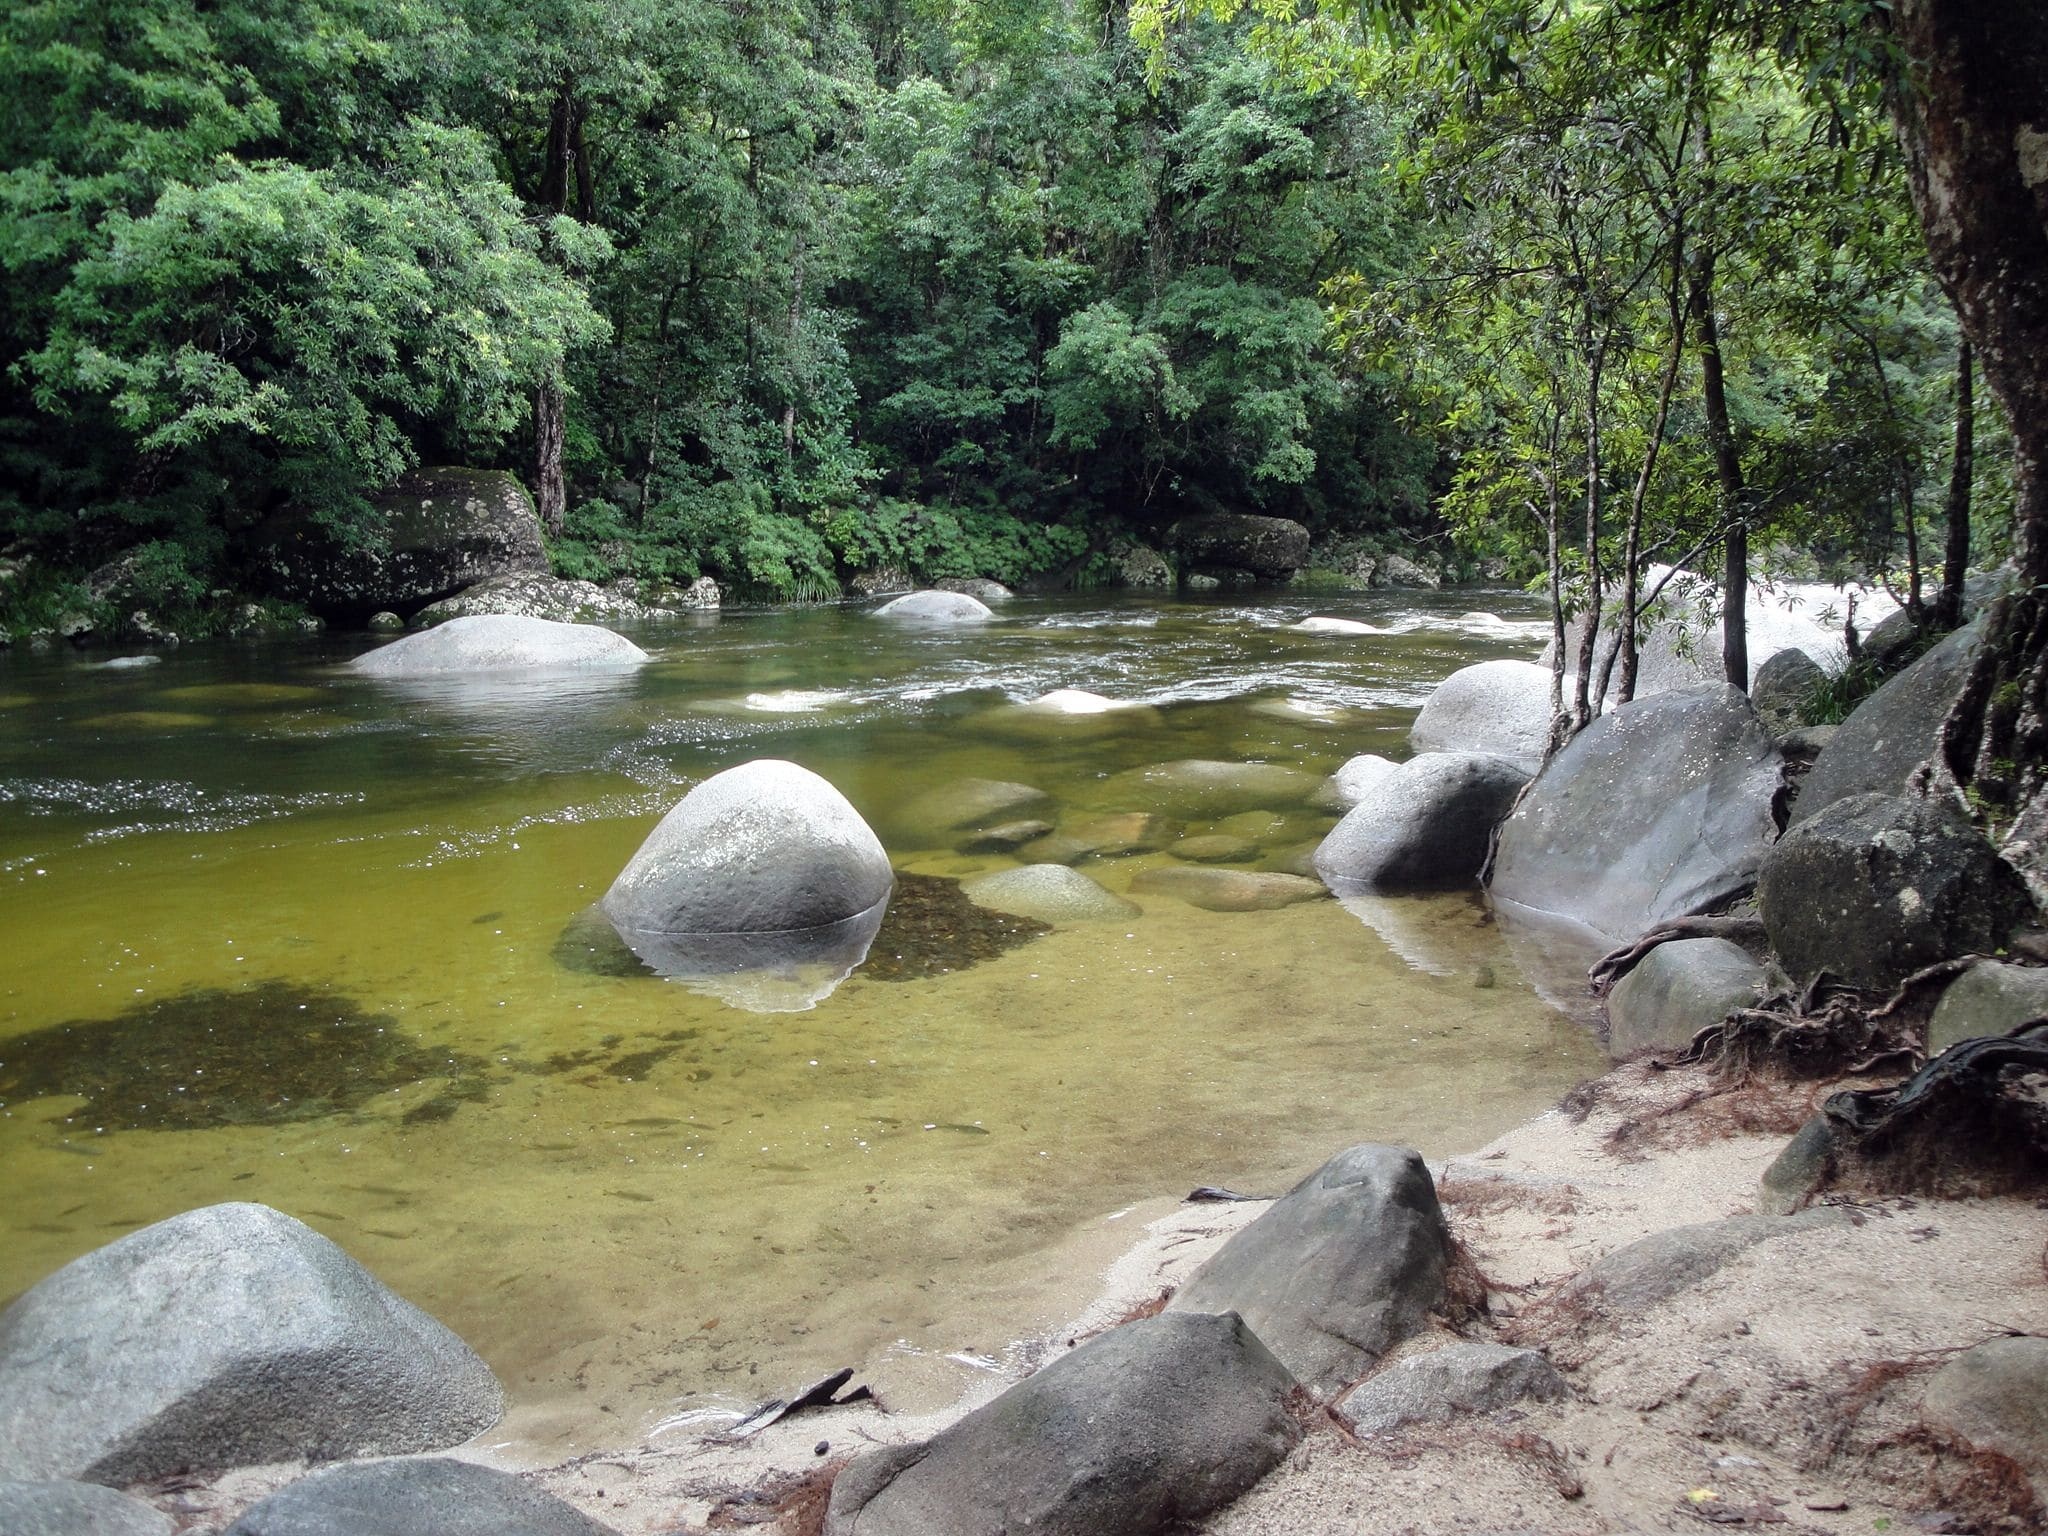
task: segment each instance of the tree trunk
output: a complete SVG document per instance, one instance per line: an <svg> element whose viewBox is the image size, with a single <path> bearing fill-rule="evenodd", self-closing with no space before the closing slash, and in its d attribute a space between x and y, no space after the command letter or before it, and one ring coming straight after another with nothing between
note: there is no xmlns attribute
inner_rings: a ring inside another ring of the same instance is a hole
<svg viewBox="0 0 2048 1536"><path fill-rule="evenodd" d="M1594 341L1588 321L1582 325L1582 348L1588 363L1585 450L1585 521L1583 554L1586 568L1586 603L1578 621L1579 644L1570 717L1571 735L1576 735L1598 716L1604 700L1591 696L1591 684L1604 594L1599 546L1603 506L1601 480L1602 454L1602 419L1601 396L1607 340L1605 335Z"/></svg>
<svg viewBox="0 0 2048 1536"><path fill-rule="evenodd" d="M1705 424L1724 516L1728 524L1724 547L1723 594L1723 637L1724 675L1729 684L1747 693L1749 680L1746 627L1748 572L1748 528L1744 513L1747 491L1727 403L1722 354L1713 298L1715 259L1711 252L1702 255L1695 267L1689 295L1692 321L1699 339Z"/></svg>
<svg viewBox="0 0 2048 1536"><path fill-rule="evenodd" d="M2043 667L2048 638L2048 505L2048 30L2004 0L1895 0L1889 17L1910 69L1893 107L1929 257L2012 430L2015 486L2014 541L2019 590L1993 607L1980 656L1943 729L1940 767L1958 784L1971 787L2003 838L2004 850L2040 896L2048 893L2048 667Z"/></svg>
<svg viewBox="0 0 2048 1536"><path fill-rule="evenodd" d="M1966 570L1970 547L1970 522L1974 473L1974 437L1973 354L1967 337L1957 345L1956 420L1950 479L1945 508L1946 528L1943 581L1937 604L1937 620L1944 629L1952 629L1960 623Z"/></svg>
<svg viewBox="0 0 2048 1536"><path fill-rule="evenodd" d="M534 407L534 486L536 509L543 526L551 537L562 534L566 503L563 469L565 413L565 396L560 374L555 371L537 388Z"/></svg>

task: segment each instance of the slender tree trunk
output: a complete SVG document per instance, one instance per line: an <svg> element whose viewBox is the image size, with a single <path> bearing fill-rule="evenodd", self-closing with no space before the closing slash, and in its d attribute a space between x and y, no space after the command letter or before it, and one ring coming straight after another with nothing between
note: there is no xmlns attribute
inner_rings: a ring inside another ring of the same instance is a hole
<svg viewBox="0 0 2048 1536"><path fill-rule="evenodd" d="M1724 544L1722 648L1727 683L1745 692L1749 685L1746 621L1748 574L1747 488L1728 410L1721 343L1713 296L1715 258L1711 252L1702 255L1695 266L1690 292L1691 319L1699 342L1702 382L1702 400L1707 438L1714 462L1718 490L1728 529Z"/></svg>
<svg viewBox="0 0 2048 1536"><path fill-rule="evenodd" d="M1582 347L1588 363L1585 451L1585 523L1583 552L1587 575L1586 605L1578 620L1579 644L1571 709L1571 733L1575 735L1597 717L1604 701L1591 696L1591 682L1604 593L1599 547L1603 503L1601 481L1602 435L1601 391L1605 364L1606 336L1593 340L1589 321L1582 329Z"/></svg>
<svg viewBox="0 0 2048 1536"><path fill-rule="evenodd" d="M1958 343L1956 378L1956 421L1950 480L1945 506L1946 538L1942 587L1938 598L1937 618L1942 627L1952 629L1960 623L1966 570L1970 551L1970 524L1974 470L1974 440L1973 353L1967 337Z"/></svg>
<svg viewBox="0 0 2048 1536"><path fill-rule="evenodd" d="M560 374L556 370L537 388L534 406L534 476L536 509L543 526L550 536L559 536L563 529L566 507L563 467L565 427L565 395Z"/></svg>
<svg viewBox="0 0 2048 1536"><path fill-rule="evenodd" d="M798 230L793 239L792 268L792 296L788 315L789 338L787 397L782 417L782 427L786 462L794 463L796 451L796 422L797 414L796 391L800 382L797 369L804 300L805 274L805 247L802 233Z"/></svg>

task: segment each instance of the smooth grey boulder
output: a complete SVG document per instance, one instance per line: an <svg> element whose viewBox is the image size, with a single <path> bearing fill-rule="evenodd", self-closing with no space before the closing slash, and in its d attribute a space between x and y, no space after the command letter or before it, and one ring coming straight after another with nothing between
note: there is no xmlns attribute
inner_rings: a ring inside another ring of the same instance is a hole
<svg viewBox="0 0 2048 1536"><path fill-rule="evenodd" d="M924 1443L872 1451L842 1472L834 1484L825 1529L829 1536L1138 1536L1174 1529L1232 1501L1286 1456L1303 1434L1288 1405L1296 1381L1238 1316L1170 1312L1112 1329L1060 1358Z"/></svg>
<svg viewBox="0 0 2048 1536"><path fill-rule="evenodd" d="M1441 573L1396 552L1385 556L1374 573L1374 584L1383 586L1429 588L1440 588L1443 583Z"/></svg>
<svg viewBox="0 0 2048 1536"><path fill-rule="evenodd" d="M1058 926L1070 923L1124 919L1140 914L1139 906L1117 896L1086 875L1063 864L1043 863L1017 867L962 881L961 891L978 906L1031 918Z"/></svg>
<svg viewBox="0 0 2048 1536"><path fill-rule="evenodd" d="M1368 797L1349 811L1319 846L1314 860L1318 873L1333 889L1396 890L1443 889L1477 880L1495 830L1529 780L1526 772L1507 759L1477 752L1433 752L1411 759L1378 781Z"/></svg>
<svg viewBox="0 0 2048 1536"><path fill-rule="evenodd" d="M816 928L847 922L884 902L895 882L887 854L867 823L837 789L817 774L784 760L761 759L723 771L695 786L656 826L601 900L601 910L630 943L634 934L752 934Z"/></svg>
<svg viewBox="0 0 2048 1536"><path fill-rule="evenodd" d="M1861 643L1861 654L1889 671L1895 657L1909 649L1918 637L1918 628L1910 612L1900 608L1872 627ZM2013 590L2017 583L2017 572L2014 566L2004 565L1994 571L1969 574L1965 580L1960 619L1965 624L1974 619L1992 600Z"/></svg>
<svg viewBox="0 0 2048 1536"><path fill-rule="evenodd" d="M1284 580L1309 561L1309 534L1303 525L1290 519L1231 513L1215 513L1182 520L1171 532L1184 570L1244 571L1268 580Z"/></svg>
<svg viewBox="0 0 2048 1536"><path fill-rule="evenodd" d="M0 1531L9 1536L174 1536L176 1522L150 1505L101 1485L60 1479L16 1482L0 1481Z"/></svg>
<svg viewBox="0 0 2048 1536"><path fill-rule="evenodd" d="M0 1314L0 1476L25 1479L68 1477L120 1486L183 1471L208 1472L274 1461L413 1452L458 1444L494 1424L503 1412L502 1389L483 1362L452 1332L384 1286L332 1242L287 1215L259 1204L231 1203L197 1209L149 1226L79 1258L31 1288Z"/></svg>
<svg viewBox="0 0 2048 1536"><path fill-rule="evenodd" d="M1571 1283L1570 1291L1617 1313L1638 1313L1702 1281L1755 1246L1819 1226L1843 1224L1851 1219L1847 1211L1830 1207L1784 1216L1741 1216L1660 1231L1603 1257Z"/></svg>
<svg viewBox="0 0 2048 1536"><path fill-rule="evenodd" d="M1775 733L1781 734L1798 729L1807 723L1813 698L1826 681L1828 673L1805 652L1795 647L1779 652L1754 671L1750 690L1751 701L1759 715Z"/></svg>
<svg viewBox="0 0 2048 1536"><path fill-rule="evenodd" d="M1791 810L1792 823L1801 823L1848 796L1876 791L1899 794L1914 770L1937 750L1939 729L1961 690L1981 642L1982 621L1958 629L1869 696L1840 725L1803 780Z"/></svg>
<svg viewBox="0 0 2048 1536"><path fill-rule="evenodd" d="M1242 763L1201 759L1183 759L1126 771L1110 777L1105 787L1117 804L1134 805L1190 820L1219 818L1254 809L1274 809L1306 804L1323 782L1319 776L1282 764Z"/></svg>
<svg viewBox="0 0 2048 1536"><path fill-rule="evenodd" d="M524 486L509 472L445 466L416 469L371 499L370 546L342 542L310 512L290 509L268 520L258 538L258 566L270 589L330 617L361 617L387 608L407 611L485 580L510 574L546 574L548 565L539 518Z"/></svg>
<svg viewBox="0 0 2048 1536"><path fill-rule="evenodd" d="M1557 1401L1567 1393L1563 1378L1541 1351L1486 1343L1460 1342L1397 1361L1360 1384L1337 1403L1336 1414L1357 1433L1386 1433L1412 1423L1445 1423L1460 1414L1493 1412L1526 1401Z"/></svg>
<svg viewBox="0 0 2048 1536"><path fill-rule="evenodd" d="M1348 760L1336 770L1314 795L1311 803L1317 807L1344 812L1369 799L1399 766L1388 758L1372 754L1360 754Z"/></svg>
<svg viewBox="0 0 2048 1536"><path fill-rule="evenodd" d="M1540 767L1551 729L1551 669L1523 661L1495 660L1462 668L1440 683L1424 704L1410 731L1410 745L1419 753L1463 751L1490 753L1513 762L1528 777Z"/></svg>
<svg viewBox="0 0 2048 1536"><path fill-rule="evenodd" d="M1451 1244L1432 1181L1420 1154L1410 1149L1366 1143L1337 1154L1227 1241L1175 1294L1169 1312L1237 1312L1308 1390L1326 1399L1365 1374L1388 1349L1420 1328L1428 1311L1442 1302Z"/></svg>
<svg viewBox="0 0 2048 1536"><path fill-rule="evenodd" d="M1761 1177L1756 1211L1763 1216L1785 1216L1804 1208L1810 1200L1824 1189L1834 1170L1835 1146L1833 1130L1825 1114L1815 1114L1790 1139Z"/></svg>
<svg viewBox="0 0 2048 1536"><path fill-rule="evenodd" d="M446 1458L421 1458L336 1467L308 1475L254 1505L230 1526L223 1536L617 1536L613 1528L592 1519L560 1499L507 1472Z"/></svg>
<svg viewBox="0 0 2048 1536"><path fill-rule="evenodd" d="M977 598L963 593L926 590L913 592L893 599L875 610L874 617L897 621L949 624L986 622L994 617L992 610Z"/></svg>
<svg viewBox="0 0 2048 1536"><path fill-rule="evenodd" d="M1929 1024L1928 1055L1933 1056L1962 1039L2005 1034L2020 1025L2048 1015L2048 967L2025 967L1987 960L1978 962L1950 983L1940 997Z"/></svg>
<svg viewBox="0 0 2048 1536"><path fill-rule="evenodd" d="M521 671L632 667L651 659L641 648L614 632L597 626L509 615L479 615L453 619L427 630L410 634L353 659L347 666L357 674L377 678L401 678Z"/></svg>
<svg viewBox="0 0 2048 1536"><path fill-rule="evenodd" d="M1182 865L1158 867L1141 871L1132 881L1131 890L1143 894L1163 894L1208 911L1239 912L1275 910L1304 902L1324 899L1330 894L1320 881L1279 872L1240 870Z"/></svg>
<svg viewBox="0 0 2048 1536"><path fill-rule="evenodd" d="M1890 987L1925 965L1960 955L1997 949L2032 908L2023 882L1958 811L1947 804L1893 793L1853 794L1792 827L1764 859L1757 892L1759 911L1774 952L1787 975L1801 985L1824 970L1857 988Z"/></svg>
<svg viewBox="0 0 2048 1536"><path fill-rule="evenodd" d="M608 588L587 580L559 577L541 571L492 577L422 607L411 618L415 628L441 625L455 619L482 616L507 616L586 625L641 621L659 616L658 611L637 598L638 583L620 583Z"/></svg>
<svg viewBox="0 0 2048 1536"><path fill-rule="evenodd" d="M1745 696L1728 686L1664 692L1617 708L1593 723L1551 760L1501 828L1490 887L1496 898L1575 922L1614 942L1629 940L1665 919L1715 909L1747 891L1777 830L1771 806L1781 784L1781 761Z"/></svg>
<svg viewBox="0 0 2048 1536"><path fill-rule="evenodd" d="M1755 1006L1766 984L1765 969L1740 946L1724 939L1704 938L1670 942L1657 946L1624 976L1607 997L1609 1055L1618 1061L1646 1050L1684 1047L1700 1031L1722 1021L1730 1012Z"/></svg>
<svg viewBox="0 0 2048 1536"><path fill-rule="evenodd" d="M1922 1415L1930 1425L1963 1439L1975 1450L1995 1452L2011 1459L2027 1472L2038 1490L2048 1486L2048 1339L2032 1336L1995 1338L1969 1349L1942 1366L1929 1380L1922 1403Z"/></svg>

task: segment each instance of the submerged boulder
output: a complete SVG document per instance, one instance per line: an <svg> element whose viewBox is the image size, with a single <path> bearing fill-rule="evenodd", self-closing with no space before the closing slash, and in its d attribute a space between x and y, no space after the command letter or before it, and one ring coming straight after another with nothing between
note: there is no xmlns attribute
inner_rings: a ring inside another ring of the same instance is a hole
<svg viewBox="0 0 2048 1536"><path fill-rule="evenodd" d="M641 648L616 633L597 626L507 615L481 615L454 619L425 631L411 634L355 658L348 666L358 675L395 679L503 672L631 667L651 659Z"/></svg>
<svg viewBox="0 0 2048 1536"><path fill-rule="evenodd" d="M1776 831L1772 805L1781 785L1781 761L1744 695L1719 685L1661 693L1617 708L1593 723L1552 759L1501 829L1491 885L1495 899L1567 919L1619 943L1670 917L1710 910L1747 890Z"/></svg>
<svg viewBox="0 0 2048 1536"><path fill-rule="evenodd" d="M895 879L885 850L860 815L829 781L791 762L764 758L723 771L693 788L653 830L601 900L604 915L630 940L632 931L673 934L781 933L840 924L868 912L886 899Z"/></svg>
<svg viewBox="0 0 2048 1536"><path fill-rule="evenodd" d="M874 616L901 622L948 624L984 622L994 617L992 610L977 598L963 593L924 589L895 598L875 610Z"/></svg>
<svg viewBox="0 0 2048 1536"><path fill-rule="evenodd" d="M978 906L1034 919L1057 926L1069 923L1124 919L1140 914L1137 905L1117 896L1086 875L1060 863L1038 863L964 880L961 890Z"/></svg>
<svg viewBox="0 0 2048 1536"><path fill-rule="evenodd" d="M259 561L271 590L329 617L359 618L384 609L408 610L490 578L521 573L545 574L548 567L540 523L525 487L508 472L443 466L415 470L371 500L373 541L367 549L344 542L308 512L290 511L270 520L259 537Z"/></svg>
<svg viewBox="0 0 2048 1536"><path fill-rule="evenodd" d="M1327 836L1314 855L1317 872L1335 889L1408 890L1439 889L1477 880L1494 831L1528 781L1528 774L1506 759L1478 752L1434 752L1413 758L1379 781L1367 798L1352 808Z"/></svg>
<svg viewBox="0 0 2048 1536"><path fill-rule="evenodd" d="M1789 977L1802 984L1824 970L1855 987L1891 987L1919 968L1958 955L1997 949L2032 908L2023 882L1964 817L1949 804L1891 793L1863 793L1836 801L1790 829L1764 859L1757 891L1759 910L1772 946Z"/></svg>
<svg viewBox="0 0 2048 1536"><path fill-rule="evenodd" d="M444 1458L420 1458L330 1468L300 1479L248 1509L223 1536L395 1536L396 1532L436 1536L617 1536L613 1529L589 1518L565 1502L506 1471Z"/></svg>
<svg viewBox="0 0 2048 1536"><path fill-rule="evenodd" d="M837 1477L825 1525L827 1536L993 1536L1028 1531L1037 1536L1146 1536L1182 1527L1238 1497L1285 1457L1303 1433L1288 1405L1296 1381L1238 1316L1174 1312L1130 1323L1090 1340L921 1444L887 1447L864 1456Z"/></svg>
<svg viewBox="0 0 2048 1536"><path fill-rule="evenodd" d="M1385 1351L1420 1328L1428 1311L1443 1301L1451 1244L1430 1175L1419 1154L1406 1148L1364 1143L1338 1154L1228 1240L1174 1295L1171 1312L1236 1312L1309 1390L1326 1397L1363 1376Z"/></svg>
<svg viewBox="0 0 2048 1536"><path fill-rule="evenodd" d="M1869 792L1899 793L1915 769L1937 751L1940 728L1961 690L1982 640L1982 623L1976 622L1955 631L1868 697L1842 722L1802 781L1791 811L1792 822L1802 822L1847 796Z"/></svg>
<svg viewBox="0 0 2048 1536"><path fill-rule="evenodd" d="M1315 775L1286 765L1269 763L1245 763L1200 759L1185 759L1124 771L1107 780L1106 791L1122 803L1140 805L1169 815L1192 819L1222 818L1248 810L1284 808L1307 803L1323 782Z"/></svg>
<svg viewBox="0 0 2048 1536"><path fill-rule="evenodd" d="M39 1283L0 1313L0 1478L71 1477L120 1487L182 1471L209 1472L274 1461L413 1452L458 1444L496 1423L503 1409L502 1389L483 1362L448 1329L383 1286L336 1245L288 1215L258 1204L232 1203L196 1209L142 1229L79 1258Z"/></svg>
<svg viewBox="0 0 2048 1536"><path fill-rule="evenodd" d="M1283 581L1309 561L1309 534L1303 525L1290 519L1232 513L1213 513L1182 520L1172 532L1183 570L1241 571L1266 580Z"/></svg>
<svg viewBox="0 0 2048 1536"><path fill-rule="evenodd" d="M1133 880L1131 890L1141 893L1164 894L1207 911L1240 912L1274 910L1308 901L1321 900L1330 894L1319 881L1291 874L1181 865L1157 867L1141 871Z"/></svg>
<svg viewBox="0 0 2048 1536"><path fill-rule="evenodd" d="M1420 711L1409 734L1416 753L1465 751L1490 753L1513 762L1527 776L1537 772L1550 736L1550 668L1516 660L1495 660L1462 668L1438 685Z"/></svg>

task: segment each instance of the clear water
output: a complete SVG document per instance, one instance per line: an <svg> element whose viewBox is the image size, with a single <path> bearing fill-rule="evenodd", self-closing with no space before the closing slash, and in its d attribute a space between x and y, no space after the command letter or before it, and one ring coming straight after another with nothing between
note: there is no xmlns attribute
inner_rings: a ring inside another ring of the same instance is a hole
<svg viewBox="0 0 2048 1536"><path fill-rule="evenodd" d="M505 1434L536 1455L635 1439L691 1407L764 1399L840 1364L863 1363L899 1404L955 1391L973 1356L1045 1323L1045 1287L1078 1264L1065 1240L1131 1203L1204 1183L1273 1190L1356 1139L1456 1151L1527 1117L1600 1063L1590 1037L1537 1000L1473 899L1452 894L1353 912L1334 902L1225 914L1146 894L1131 920L1063 927L986 959L948 961L951 927L912 936L928 964L907 980L857 973L810 1012L749 1014L665 980L580 967L562 936L689 784L750 757L789 757L827 776L869 817L902 872L958 878L1018 860L959 853L920 816L931 795L967 777L1027 783L1052 795L1060 826L1151 805L1135 768L1189 757L1275 763L1325 773L1359 750L1404 754L1406 725L1433 683L1462 664L1540 647L1539 610L1516 594L1269 602L1018 601L985 630L903 631L854 610L731 612L635 634L657 660L630 678L396 689L337 671L362 639L188 648L133 670L25 653L0 662L0 1297L133 1227L219 1199L263 1200L310 1222L472 1342L506 1381L515 1406ZM1258 842L1253 868L1291 868L1334 818L1286 798L1225 819L1182 818L1188 835L1223 830ZM1148 704L1149 709L1028 727L1010 706L1060 686ZM1173 856L1163 850L1080 865L1114 891ZM1392 634L1307 634L1286 627L1311 612L1362 619Z"/></svg>

